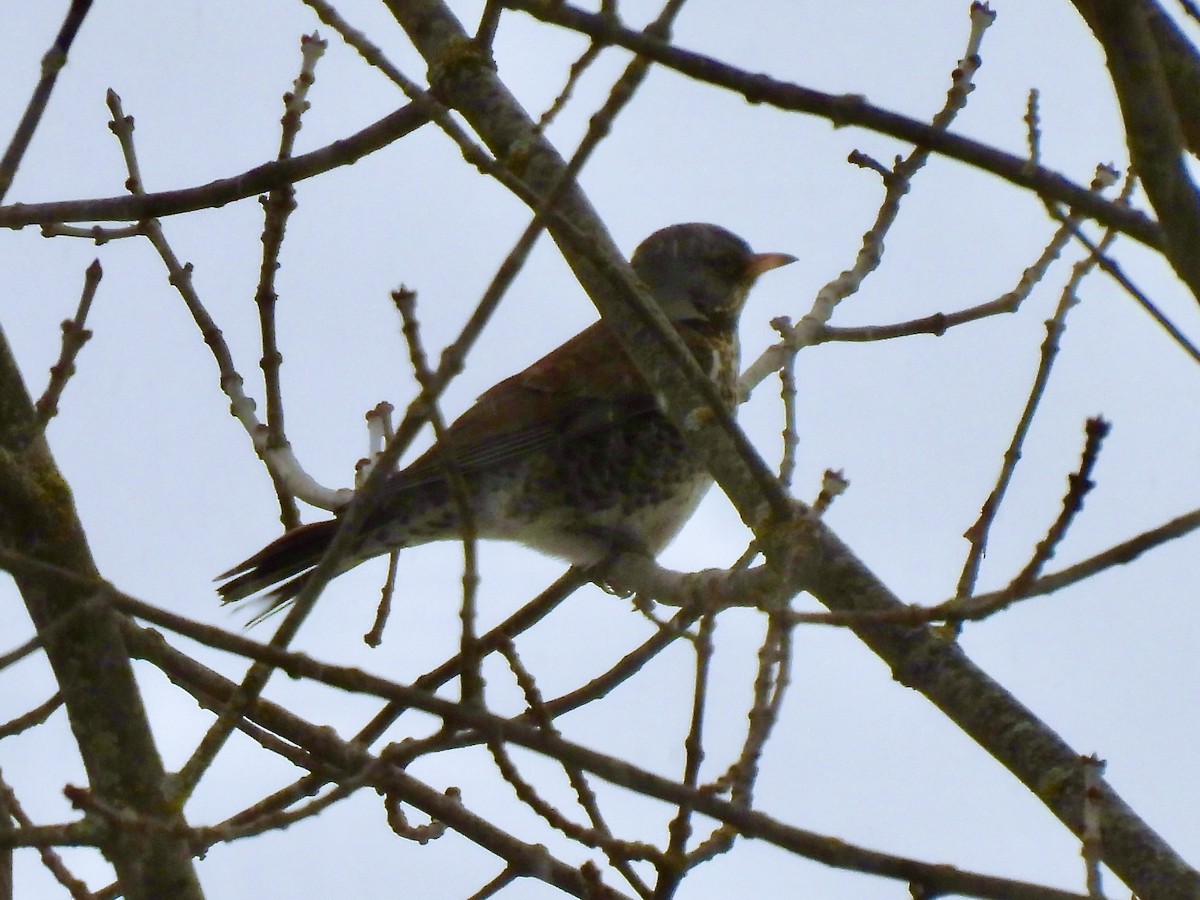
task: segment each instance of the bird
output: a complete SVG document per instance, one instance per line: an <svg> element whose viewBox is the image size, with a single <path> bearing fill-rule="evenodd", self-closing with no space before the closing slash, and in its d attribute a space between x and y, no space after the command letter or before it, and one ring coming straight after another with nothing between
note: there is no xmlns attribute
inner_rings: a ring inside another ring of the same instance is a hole
<svg viewBox="0 0 1200 900"><path fill-rule="evenodd" d="M476 537L513 541L581 566L593 566L620 552L639 552L655 558L676 535L712 484L712 478L633 365L608 325L601 319L525 369L494 385L444 431L440 440L414 462L389 474L372 509L334 574L340 574L376 556L430 542L462 539L461 504L464 493ZM639 244L630 261L633 270L733 412L740 359L737 324L750 288L761 273L796 261L789 253L754 253L744 240L716 224L686 223L659 229ZM338 531L338 517L295 527L217 578L219 595L226 604L263 592L267 606L256 621L294 600ZM451 470L461 478L458 495L452 484Z"/></svg>

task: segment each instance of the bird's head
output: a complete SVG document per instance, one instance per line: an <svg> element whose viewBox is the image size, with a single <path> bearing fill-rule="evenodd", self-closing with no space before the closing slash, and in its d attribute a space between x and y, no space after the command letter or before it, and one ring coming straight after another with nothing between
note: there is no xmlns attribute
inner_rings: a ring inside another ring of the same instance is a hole
<svg viewBox="0 0 1200 900"><path fill-rule="evenodd" d="M741 312L749 289L761 273L795 261L795 257L781 253L754 253L745 241L719 226L700 223L687 223L664 228L647 237L634 252L630 264L655 298L665 315L674 322L699 321L732 328Z"/></svg>

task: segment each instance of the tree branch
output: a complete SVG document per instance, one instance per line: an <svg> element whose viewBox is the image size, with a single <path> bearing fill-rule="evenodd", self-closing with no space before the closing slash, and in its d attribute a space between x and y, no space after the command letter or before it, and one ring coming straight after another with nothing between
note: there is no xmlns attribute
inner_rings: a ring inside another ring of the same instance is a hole
<svg viewBox="0 0 1200 900"><path fill-rule="evenodd" d="M178 811L168 809L164 792L165 774L119 630L120 616L104 605L79 612L95 590L85 586L70 586L25 572L14 572L14 577L58 681L92 791L109 804L150 816L183 820ZM41 433L36 413L4 334L0 334L0 545L94 580L99 577L68 487ZM110 829L103 839L103 851L114 866L126 896L132 900L157 900L164 897L197 900L202 894L186 844L170 834ZM54 625L63 616L71 617L61 628Z"/></svg>
<svg viewBox="0 0 1200 900"><path fill-rule="evenodd" d="M1200 195L1184 163L1185 142L1156 43L1147 23L1147 3L1124 0L1094 0L1092 25L1106 55L1109 71L1120 105L1133 166L1159 218L1164 237L1162 250L1176 273L1200 301Z"/></svg>
<svg viewBox="0 0 1200 900"><path fill-rule="evenodd" d="M682 49L621 26L614 18L587 12L555 0L506 0L506 5L525 12L542 21L587 34L595 40L620 46L692 78L737 92L751 102L827 118L835 127L859 126L915 144L993 174L1048 199L1065 204L1075 212L1128 235L1158 250L1164 239L1160 226L1139 212L1107 202L1059 173L1031 164L1028 159L1009 154L963 136L937 129L926 123L873 106L859 95L834 95L741 70L704 55Z"/></svg>

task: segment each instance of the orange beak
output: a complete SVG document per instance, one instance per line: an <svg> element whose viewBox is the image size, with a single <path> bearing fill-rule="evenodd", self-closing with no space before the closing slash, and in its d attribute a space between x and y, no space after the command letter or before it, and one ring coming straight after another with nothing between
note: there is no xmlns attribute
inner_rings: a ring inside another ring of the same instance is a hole
<svg viewBox="0 0 1200 900"><path fill-rule="evenodd" d="M756 278L765 272L794 262L798 259L792 255L781 253L759 253L751 256L747 266L747 272L752 278Z"/></svg>

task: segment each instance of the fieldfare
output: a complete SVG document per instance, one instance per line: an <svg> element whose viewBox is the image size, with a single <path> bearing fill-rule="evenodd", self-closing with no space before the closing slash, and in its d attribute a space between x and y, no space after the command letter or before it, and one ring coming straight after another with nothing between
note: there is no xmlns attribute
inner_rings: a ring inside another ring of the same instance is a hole
<svg viewBox="0 0 1200 900"><path fill-rule="evenodd" d="M510 540L583 566L598 563L616 551L639 551L654 557L668 544L696 508L713 479L671 423L605 323L600 320L521 372L495 385L447 429L442 441L384 483L379 501L339 566L339 574L373 557L410 546L461 537L460 498L455 498L442 454L446 449L465 486L476 535L480 538ZM754 254L744 240L713 224L680 224L656 231L636 249L631 266L732 409L739 370L737 323L751 285L761 273L794 261L794 257L779 253ZM220 577L219 595L228 603L267 589L268 612L296 597L339 527L337 518L296 527Z"/></svg>

